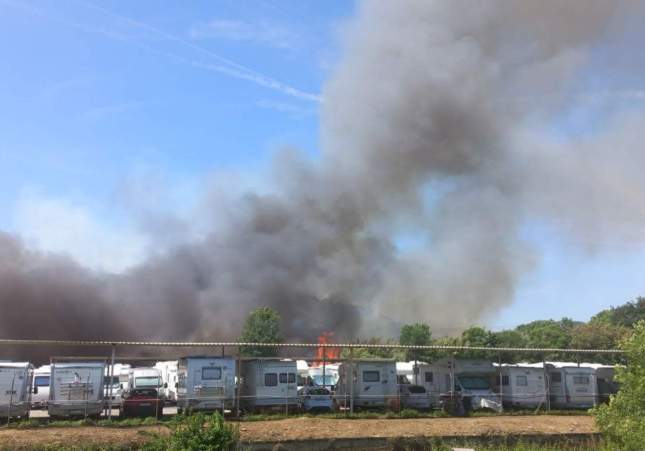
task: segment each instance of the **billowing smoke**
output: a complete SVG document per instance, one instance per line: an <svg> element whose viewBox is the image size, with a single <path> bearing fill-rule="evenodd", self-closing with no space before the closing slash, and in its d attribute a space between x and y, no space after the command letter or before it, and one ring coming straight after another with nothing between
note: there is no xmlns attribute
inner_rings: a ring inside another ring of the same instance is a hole
<svg viewBox="0 0 645 451"><path fill-rule="evenodd" d="M643 117L620 118L589 138L564 141L549 138L548 124L571 100L576 78L588 64L595 45L620 30L624 18L640 12L628 2L588 1L584 3L546 0L541 2L387 1L361 2L356 19L345 28L345 55L325 87L322 111L323 154L313 162L290 150L277 154L272 169L274 184L269 193L249 193L206 214L217 219L215 229L203 239L178 245L120 276L102 276L89 273L66 261L28 254L11 238L0 241L3 262L0 301L4 311L15 311L0 318L1 335L82 338L216 339L236 337L246 314L254 307L268 305L280 310L288 339L310 339L331 328L340 339L383 333L393 322L428 321L438 332L476 322L511 302L520 277L532 268L538 255L522 237L522 228L533 220L564 224L574 238L589 242L600 235L642 240L644 179L638 173L645 157L638 147L645 128ZM406 239L418 244L402 246Z"/></svg>

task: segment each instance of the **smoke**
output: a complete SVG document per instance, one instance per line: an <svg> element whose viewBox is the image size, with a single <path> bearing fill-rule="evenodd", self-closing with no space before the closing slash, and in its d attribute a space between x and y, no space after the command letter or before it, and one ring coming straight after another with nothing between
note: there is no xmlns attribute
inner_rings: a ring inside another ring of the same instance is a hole
<svg viewBox="0 0 645 451"><path fill-rule="evenodd" d="M322 112L322 156L313 162L294 151L279 152L271 168L273 186L269 193L248 193L203 213L216 222L204 238L179 244L119 276L94 275L59 257L32 255L10 238L0 240L3 265L0 284L0 302L5 311L16 308L13 314L0 316L1 335L58 338L82 338L211 339L236 338L249 309L270 305L282 313L284 333L290 339L312 339L323 330L333 329L339 339L378 334L401 322L426 321L441 333L476 322L511 303L520 278L535 265L539 253L522 238L522 228L530 221L553 221L578 240L610 235L642 241L645 210L640 203L645 186L638 172L644 157L637 149L645 128L643 117L617 118L602 131L582 139L556 140L545 131L551 120L566 109L578 76L588 65L596 44L616 34L628 14L641 13L628 2L589 1L582 3L546 0L539 2L489 1L485 2L408 0L361 2L356 18L344 28L344 56L324 89ZM400 245L408 237L421 244L409 247Z"/></svg>

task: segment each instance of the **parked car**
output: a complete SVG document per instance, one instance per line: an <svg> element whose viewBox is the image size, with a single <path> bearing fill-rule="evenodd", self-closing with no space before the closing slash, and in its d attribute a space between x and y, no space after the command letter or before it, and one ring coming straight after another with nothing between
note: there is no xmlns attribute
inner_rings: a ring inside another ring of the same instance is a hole
<svg viewBox="0 0 645 451"><path fill-rule="evenodd" d="M401 407L419 410L429 410L432 406L432 401L430 396L427 392L426 388L420 385L406 384L399 384L399 392Z"/></svg>
<svg viewBox="0 0 645 451"><path fill-rule="evenodd" d="M121 409L120 416L125 418L130 417L162 417L163 411L164 399L159 397L157 388L133 388L122 394Z"/></svg>
<svg viewBox="0 0 645 451"><path fill-rule="evenodd" d="M316 386L305 386L298 391L300 398L301 396L303 410L308 412L321 411L329 412L333 410L333 400L331 391L325 388Z"/></svg>

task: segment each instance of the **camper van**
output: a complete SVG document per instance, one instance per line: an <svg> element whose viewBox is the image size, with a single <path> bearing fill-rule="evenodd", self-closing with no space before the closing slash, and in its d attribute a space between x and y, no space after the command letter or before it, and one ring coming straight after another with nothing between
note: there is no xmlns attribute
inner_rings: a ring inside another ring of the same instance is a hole
<svg viewBox="0 0 645 451"><path fill-rule="evenodd" d="M608 403L611 395L617 394L619 386L614 378L615 374L615 368L613 365L591 364L582 364L582 366L588 366L594 369L596 378L598 395L598 403Z"/></svg>
<svg viewBox="0 0 645 451"><path fill-rule="evenodd" d="M338 372L339 366L338 364L328 364L323 367L322 365L314 367L310 367L308 370L308 376L313 386L321 386L333 390L338 380L339 376Z"/></svg>
<svg viewBox="0 0 645 451"><path fill-rule="evenodd" d="M30 409L30 398L33 373L33 366L27 362L0 362L0 417L15 417L28 418Z"/></svg>
<svg viewBox="0 0 645 451"><path fill-rule="evenodd" d="M232 409L235 405L236 395L236 360L231 357L218 357L194 356L179 359L177 369L177 403L178 413L187 410L204 410L208 411Z"/></svg>
<svg viewBox="0 0 645 451"><path fill-rule="evenodd" d="M165 399L162 391L164 387L161 376L161 372L158 369L150 367L138 367L129 369L127 389L122 392L121 408L120 414L124 417L130 417L134 416L141 417L158 417L162 415Z"/></svg>
<svg viewBox="0 0 645 451"><path fill-rule="evenodd" d="M178 361L174 360L175 361L169 361L157 362L154 367L161 372L163 387L162 391L167 402L175 403L177 399L178 371Z"/></svg>
<svg viewBox="0 0 645 451"><path fill-rule="evenodd" d="M121 403L123 390L127 388L127 383L129 372L131 366L128 364L115 363L112 371L111 365L107 365L105 370L104 385L104 397L107 405L111 405L118 408ZM113 371L111 378L110 377L110 372Z"/></svg>
<svg viewBox="0 0 645 451"><path fill-rule="evenodd" d="M395 361L383 360L362 360L364 361L344 362L339 365L339 378L336 386L335 399L337 406L349 407L353 403L354 407L363 408L375 407L379 408L395 406L399 399L396 366Z"/></svg>
<svg viewBox="0 0 645 451"><path fill-rule="evenodd" d="M504 406L521 407L531 407L546 406L548 395L544 368L540 365L536 365L517 363L519 364L503 364L501 368L502 372L502 402Z"/></svg>
<svg viewBox="0 0 645 451"><path fill-rule="evenodd" d="M441 378L439 371L430 364L423 362L409 361L411 362L397 362L396 367L399 384L404 385L409 384L409 387L400 387L400 391L403 396L402 402L402 406L408 404L408 408L416 404L421 409L438 407L440 403L440 396L442 392L439 382ZM446 388L450 386L450 379L448 375L448 379L445 386ZM422 390L416 387L421 387L425 390Z"/></svg>
<svg viewBox="0 0 645 451"><path fill-rule="evenodd" d="M551 407L568 408L589 408L595 406L598 401L598 389L595 372L595 368L579 366L577 363L569 362L547 362L548 379L550 403Z"/></svg>
<svg viewBox="0 0 645 451"><path fill-rule="evenodd" d="M47 406L50 417L76 417L99 416L103 408L103 399L105 362L74 362L72 363L53 363L51 367L50 390L50 398Z"/></svg>
<svg viewBox="0 0 645 451"><path fill-rule="evenodd" d="M50 376L51 372L50 365L44 365L34 370L34 375L32 385L32 390L31 401L32 409L39 409L46 408L49 399L50 391Z"/></svg>
<svg viewBox="0 0 645 451"><path fill-rule="evenodd" d="M241 402L245 409L270 408L280 408L289 409L299 407L299 402L297 380L297 362L292 360L259 360L241 361L241 367L242 371Z"/></svg>

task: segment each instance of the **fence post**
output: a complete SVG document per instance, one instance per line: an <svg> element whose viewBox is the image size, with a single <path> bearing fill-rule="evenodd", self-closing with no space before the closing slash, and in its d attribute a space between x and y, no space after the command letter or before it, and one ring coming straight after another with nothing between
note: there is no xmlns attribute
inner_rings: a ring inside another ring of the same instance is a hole
<svg viewBox="0 0 645 451"><path fill-rule="evenodd" d="M15 383L15 370L14 370L12 379L9 404L8 408L7 421L7 426L9 426L11 417L11 410L13 399L13 395Z"/></svg>
<svg viewBox="0 0 645 451"><path fill-rule="evenodd" d="M499 397L500 407L503 411L503 378L502 365L501 352L502 351L498 352L499 384Z"/></svg>
<svg viewBox="0 0 645 451"><path fill-rule="evenodd" d="M546 400L546 404L547 412L549 412L551 407L550 394L550 378L548 373L544 355L542 361L543 365L544 381Z"/></svg>
<svg viewBox="0 0 645 451"><path fill-rule="evenodd" d="M350 366L349 364L350 370L350 414L352 414L353 416L354 410L354 371L353 352L353 348L350 348Z"/></svg>

